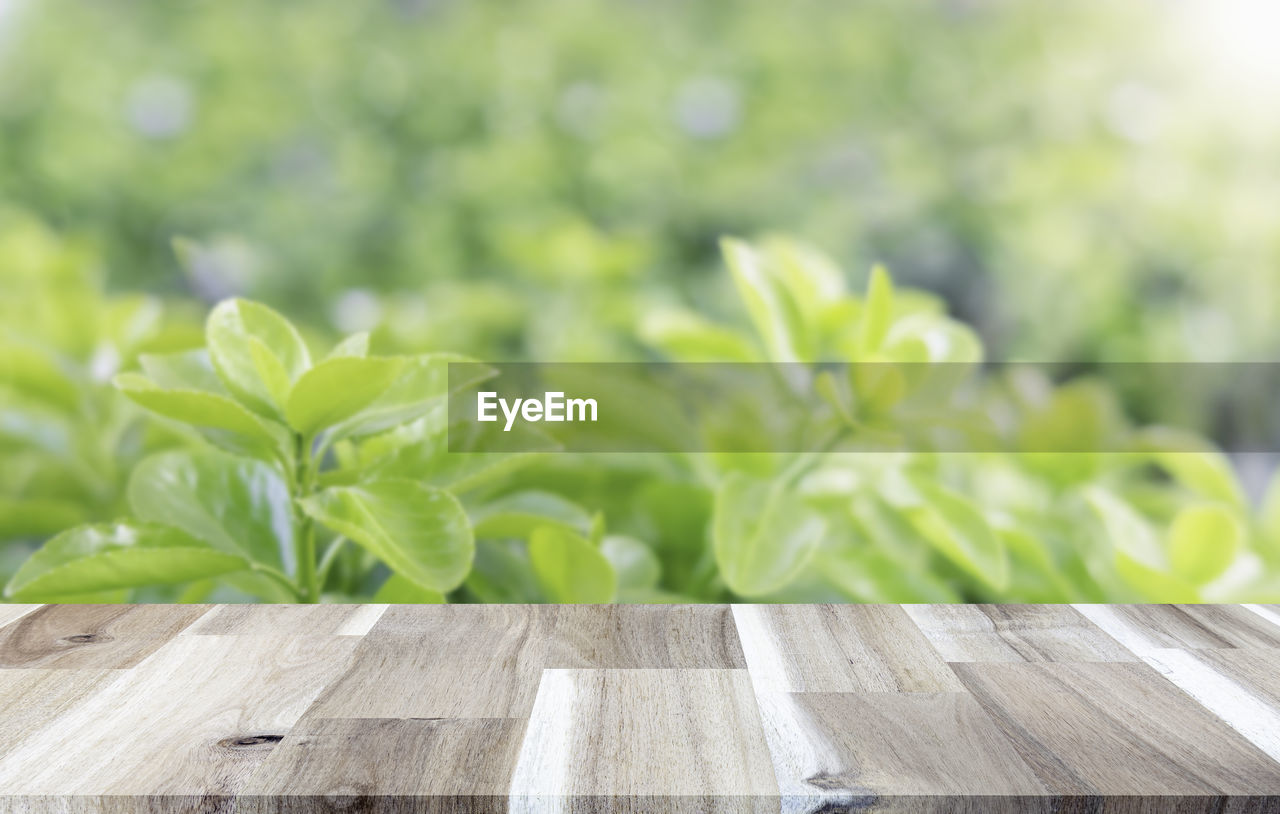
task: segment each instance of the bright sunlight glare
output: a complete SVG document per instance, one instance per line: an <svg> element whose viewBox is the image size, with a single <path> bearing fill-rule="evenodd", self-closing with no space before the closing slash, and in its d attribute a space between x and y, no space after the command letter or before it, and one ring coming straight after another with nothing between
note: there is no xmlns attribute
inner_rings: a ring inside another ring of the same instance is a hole
<svg viewBox="0 0 1280 814"><path fill-rule="evenodd" d="M1237 92L1250 96L1280 90L1280 0L1182 0L1182 21L1189 46L1196 54L1201 68L1209 74L1206 78Z"/></svg>

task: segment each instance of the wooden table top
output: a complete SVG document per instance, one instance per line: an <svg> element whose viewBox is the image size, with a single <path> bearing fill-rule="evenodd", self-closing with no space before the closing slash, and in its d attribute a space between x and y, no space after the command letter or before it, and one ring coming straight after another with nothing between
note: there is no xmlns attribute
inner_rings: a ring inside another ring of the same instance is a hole
<svg viewBox="0 0 1280 814"><path fill-rule="evenodd" d="M41 812L598 811L705 812L1280 811L1280 606L0 606L0 810Z"/></svg>

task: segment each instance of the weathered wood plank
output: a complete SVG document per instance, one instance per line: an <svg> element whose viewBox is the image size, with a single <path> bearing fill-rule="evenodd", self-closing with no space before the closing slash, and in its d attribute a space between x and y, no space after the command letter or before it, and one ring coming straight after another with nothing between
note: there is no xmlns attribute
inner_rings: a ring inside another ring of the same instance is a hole
<svg viewBox="0 0 1280 814"><path fill-rule="evenodd" d="M947 662L1079 661L1088 662L1137 661L1138 657L1071 607L1060 605L904 605L904 609L920 628L928 640Z"/></svg>
<svg viewBox="0 0 1280 814"><path fill-rule="evenodd" d="M664 810L680 812L712 810L755 811L778 806L778 790L749 678L745 670L555 669L544 671L510 789L512 811L611 810L610 799L631 810L632 800L665 801Z"/></svg>
<svg viewBox="0 0 1280 814"><path fill-rule="evenodd" d="M733 609L746 658L757 690L785 692L940 692L964 691L950 669L901 607L894 605L736 605Z"/></svg>
<svg viewBox="0 0 1280 814"><path fill-rule="evenodd" d="M278 635L283 632L299 635L365 635L387 609L387 605L223 605L214 609L185 631L183 635Z"/></svg>
<svg viewBox="0 0 1280 814"><path fill-rule="evenodd" d="M0 668L90 669L127 668L137 664L209 611L209 606L185 605L57 605L41 607L0 629Z"/></svg>

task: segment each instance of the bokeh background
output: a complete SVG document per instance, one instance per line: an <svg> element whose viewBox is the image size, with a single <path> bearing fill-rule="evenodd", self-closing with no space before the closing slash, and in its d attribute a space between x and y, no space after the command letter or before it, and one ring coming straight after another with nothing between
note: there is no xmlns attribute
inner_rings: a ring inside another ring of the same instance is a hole
<svg viewBox="0 0 1280 814"><path fill-rule="evenodd" d="M335 2L0 0L0 312L9 334L46 339L66 351L85 380L106 381L128 356L139 320L163 326L147 347L195 345L205 308L232 294L259 298L323 338L368 329L384 351L452 350L491 360L622 360L650 355L636 328L650 311L675 304L726 319L739 309L716 247L721 235L788 234L826 250L859 287L873 262L885 262L900 285L929 289L980 336L988 358L1042 361L1271 361L1280 349L1280 161L1280 57L1273 41L1280 14L1267 0L1087 0L1065 3L970 0L743 2L739 0L556 0L527 4L478 0L346 0ZM46 473L10 447L2 476L9 536L30 541L118 505L120 478L153 441L111 431L115 406L70 404L76 415L53 430L6 412L5 433L74 454L85 487L74 500L36 500ZM1238 460L1253 493L1270 464Z"/></svg>

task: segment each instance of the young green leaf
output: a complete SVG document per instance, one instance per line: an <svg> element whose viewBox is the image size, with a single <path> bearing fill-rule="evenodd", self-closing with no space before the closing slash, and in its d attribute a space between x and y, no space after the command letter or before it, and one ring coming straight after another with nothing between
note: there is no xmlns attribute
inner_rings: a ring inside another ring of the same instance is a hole
<svg viewBox="0 0 1280 814"><path fill-rule="evenodd" d="M163 389L141 374L127 373L115 377L114 386L132 401L156 414L204 429L225 431L246 440L248 448L268 450L278 447L283 441L281 430L228 397L205 391ZM247 448L242 445L236 445L237 452Z"/></svg>
<svg viewBox="0 0 1280 814"><path fill-rule="evenodd" d="M1245 533L1243 527L1231 511L1218 504L1200 504L1186 507L1176 515L1170 529L1168 540L1170 562L1175 572L1185 579L1198 584L1205 584L1220 576L1230 565L1242 547Z"/></svg>
<svg viewBox="0 0 1280 814"><path fill-rule="evenodd" d="M6 597L15 601L43 600L147 585L178 584L244 570L250 565L244 558L218 550L174 527L146 524L104 524L74 528L50 540L27 560L4 589Z"/></svg>
<svg viewBox="0 0 1280 814"><path fill-rule="evenodd" d="M721 241L721 249L734 280L738 293L772 360L778 362L795 362L801 359L801 330L800 321L787 297L764 267L764 260L755 248L740 240L728 238Z"/></svg>
<svg viewBox="0 0 1280 814"><path fill-rule="evenodd" d="M302 374L288 396L284 412L291 427L308 439L325 429L350 418L369 405L389 387L405 364L405 360L398 358L378 358L340 357L324 361Z"/></svg>
<svg viewBox="0 0 1280 814"><path fill-rule="evenodd" d="M373 597L374 603L399 604L443 604L446 600L442 593L421 587L412 581L398 574L393 573L383 584Z"/></svg>
<svg viewBox="0 0 1280 814"><path fill-rule="evenodd" d="M308 515L367 549L393 570L421 587L445 593L457 587L466 576L474 555L474 538L468 517L456 498L446 492L411 481L390 480L349 487L331 488L299 502Z"/></svg>
<svg viewBox="0 0 1280 814"><path fill-rule="evenodd" d="M529 551L533 569L540 587L549 600L556 603L599 604L613 602L617 591L617 578L608 559L584 538L559 527L546 526L533 530L529 544Z"/></svg>
<svg viewBox="0 0 1280 814"><path fill-rule="evenodd" d="M531 490L503 496L485 504L474 511L475 532L477 537L492 538L527 538L537 527L553 525L572 532L587 534L592 524L592 517L586 510L569 500L553 493Z"/></svg>
<svg viewBox="0 0 1280 814"><path fill-rule="evenodd" d="M289 488L280 474L268 463L213 451L191 452L180 451L154 455L137 466L128 484L128 497L134 516L142 520L170 524L224 552L237 554L277 573L293 573L294 530Z"/></svg>
<svg viewBox="0 0 1280 814"><path fill-rule="evenodd" d="M450 395L471 386L492 374L492 369L474 362L466 357L453 354L426 354L402 359L403 365L391 385L383 390L375 399L353 415L334 426L329 435L334 440L366 437L382 433L426 415L435 409L444 407ZM450 364L464 365L468 375L456 376L451 380L449 373Z"/></svg>
<svg viewBox="0 0 1280 814"><path fill-rule="evenodd" d="M1007 550L977 506L964 497L923 478L914 478L913 483L925 499L924 503L904 511L916 529L936 550L970 574L997 591L1004 591L1009 584L1010 568Z"/></svg>
<svg viewBox="0 0 1280 814"><path fill-rule="evenodd" d="M778 483L753 478L741 473L732 473L724 480L716 494L712 530L714 553L722 577L731 590L744 597L765 595L782 589L798 575L817 548L826 530L826 524L821 514L781 487Z"/></svg>
<svg viewBox="0 0 1280 814"><path fill-rule="evenodd" d="M285 399L292 385L311 365L309 353L296 328L278 313L259 303L239 299L223 301L211 312L206 325L206 337L209 353L215 369L230 392L247 407L263 416L275 418L282 414Z"/></svg>
<svg viewBox="0 0 1280 814"><path fill-rule="evenodd" d="M869 281L865 307L859 331L859 346L864 352L873 353L880 348L888 334L893 319L894 294L892 281L886 269L878 264L872 269Z"/></svg>
<svg viewBox="0 0 1280 814"><path fill-rule="evenodd" d="M354 357L363 358L368 356L371 338L369 332L361 332L350 335L337 344L329 353L325 360Z"/></svg>
<svg viewBox="0 0 1280 814"><path fill-rule="evenodd" d="M609 562L617 576L619 587L624 590L642 590L656 587L661 575L661 564L652 549L641 541L631 537L618 535L611 535L604 538L600 547L601 552Z"/></svg>

